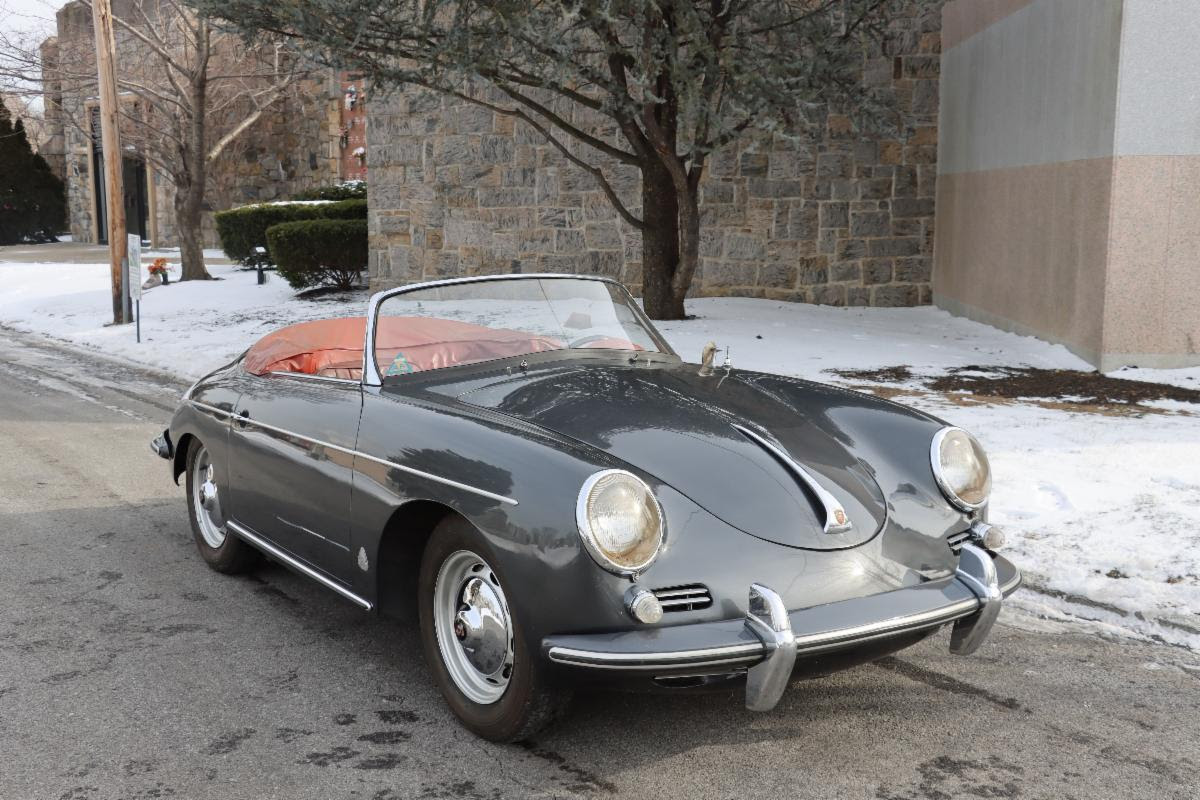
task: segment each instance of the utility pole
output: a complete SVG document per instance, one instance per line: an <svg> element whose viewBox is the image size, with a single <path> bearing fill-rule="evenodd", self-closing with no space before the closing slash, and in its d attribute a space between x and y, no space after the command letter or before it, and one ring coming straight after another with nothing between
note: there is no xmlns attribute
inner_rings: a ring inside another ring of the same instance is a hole
<svg viewBox="0 0 1200 800"><path fill-rule="evenodd" d="M113 324L125 324L131 321L127 315L123 288L124 262L127 255L125 225L122 158L118 120L118 95L114 68L115 54L115 41L113 19L110 0L92 0L98 75L102 147L104 160L106 200L112 284Z"/></svg>

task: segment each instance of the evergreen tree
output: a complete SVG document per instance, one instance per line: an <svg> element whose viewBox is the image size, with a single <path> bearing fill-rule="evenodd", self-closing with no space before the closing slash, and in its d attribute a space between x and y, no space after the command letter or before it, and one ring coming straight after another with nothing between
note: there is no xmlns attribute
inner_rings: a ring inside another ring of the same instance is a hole
<svg viewBox="0 0 1200 800"><path fill-rule="evenodd" d="M21 120L13 121L9 109L0 101L0 244L56 241L56 234L62 231L66 224L65 194L62 181L53 174L44 158L33 152Z"/></svg>

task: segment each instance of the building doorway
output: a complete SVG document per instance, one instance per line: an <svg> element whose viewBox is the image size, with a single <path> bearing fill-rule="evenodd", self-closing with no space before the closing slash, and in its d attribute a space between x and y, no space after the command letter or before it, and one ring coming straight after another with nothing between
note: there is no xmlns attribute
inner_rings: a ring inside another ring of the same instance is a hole
<svg viewBox="0 0 1200 800"><path fill-rule="evenodd" d="M149 216L147 173L145 162L135 155L126 155L122 160L123 203L126 222L126 233L137 233L143 241L148 240ZM92 120L92 158L91 169L94 185L95 209L94 218L96 222L95 241L100 244L108 244L107 188L100 131L100 125L98 109L93 109Z"/></svg>

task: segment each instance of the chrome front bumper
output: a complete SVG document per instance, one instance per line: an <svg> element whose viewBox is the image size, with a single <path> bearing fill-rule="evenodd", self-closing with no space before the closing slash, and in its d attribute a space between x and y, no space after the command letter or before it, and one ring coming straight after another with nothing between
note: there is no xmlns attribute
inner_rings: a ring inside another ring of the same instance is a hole
<svg viewBox="0 0 1200 800"><path fill-rule="evenodd" d="M1005 597L1020 587L1021 575L1011 563L973 544L964 544L955 576L879 594L789 612L777 592L759 584L750 585L749 606L745 619L628 631L611 634L552 636L543 640L543 648L551 662L579 668L620 671L659 677L685 674L698 675L746 670L746 704L749 709L764 711L775 707L787 686L797 658L846 649L883 639L953 624L950 652L967 656L978 649L989 634Z"/></svg>

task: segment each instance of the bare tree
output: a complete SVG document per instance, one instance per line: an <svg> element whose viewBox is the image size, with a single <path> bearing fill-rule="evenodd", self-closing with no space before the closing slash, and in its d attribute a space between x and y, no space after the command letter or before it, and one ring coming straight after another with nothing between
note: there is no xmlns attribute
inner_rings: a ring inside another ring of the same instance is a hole
<svg viewBox="0 0 1200 800"><path fill-rule="evenodd" d="M201 230L209 167L276 102L298 86L306 74L299 58L264 39L251 48L235 35L218 30L206 14L195 11L178 0L134 0L122 7L123 15L113 17L117 32L117 80L121 98L121 138L126 147L134 149L151 167L168 177L174 189L173 205L181 252L182 280L211 278L204 265ZM63 123L92 137L91 124L85 105L77 100L95 95L96 73L91 54L60 52L50 64L38 48L0 35L0 81L11 91L43 93L48 111L54 106Z"/></svg>
<svg viewBox="0 0 1200 800"><path fill-rule="evenodd" d="M860 76L866 46L881 34L895 0L391 0L188 0L255 36L267 31L289 37L327 63L363 72L378 86L406 84L426 87L519 120L534 129L568 161L591 175L623 220L641 233L644 304L652 318L682 319L685 298L699 262L701 178L711 154L745 135L786 136L815 104L844 104L855 114L865 108ZM641 174L641 202L621 194L611 177L624 167Z"/></svg>

